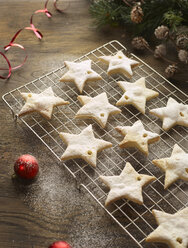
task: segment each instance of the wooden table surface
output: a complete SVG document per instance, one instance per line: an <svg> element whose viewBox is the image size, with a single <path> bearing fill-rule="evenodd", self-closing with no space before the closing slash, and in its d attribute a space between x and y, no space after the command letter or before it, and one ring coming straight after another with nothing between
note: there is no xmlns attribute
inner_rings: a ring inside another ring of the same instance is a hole
<svg viewBox="0 0 188 248"><path fill-rule="evenodd" d="M0 182L0 247L39 248L47 247L51 243L57 240L67 240L74 248L127 247L138 247L129 237L107 214L89 195L77 190L74 180L63 166L37 138L37 137L24 126L15 124L8 108L1 98L0 103L0 155L1 159ZM58 13L53 7L51 0L48 5L53 15L52 19L48 19L44 14L39 14L34 17L34 22L37 28L43 33L44 37L42 41L37 40L32 31L24 30L16 41L26 47L28 55L28 60L22 68L15 70L9 80L0 80L0 92L1 96L7 92L63 65L63 60L72 60L107 42L116 39L131 50L130 37L123 28L116 28L108 27L98 30L94 27L88 10L89 0L69 0L70 3L64 14ZM30 16L35 10L43 8L44 0L0 0L0 51L4 50L3 46L8 44L15 32L22 27L29 25ZM33 154L40 162L40 175L35 183L27 185L12 182L13 166L17 156L27 153ZM163 75L164 63L153 58L149 53L138 55ZM16 64L20 63L20 50L12 49L9 53L9 58ZM186 83L178 83L178 77L174 82L182 91L188 92ZM64 6L68 5L64 0Z"/></svg>

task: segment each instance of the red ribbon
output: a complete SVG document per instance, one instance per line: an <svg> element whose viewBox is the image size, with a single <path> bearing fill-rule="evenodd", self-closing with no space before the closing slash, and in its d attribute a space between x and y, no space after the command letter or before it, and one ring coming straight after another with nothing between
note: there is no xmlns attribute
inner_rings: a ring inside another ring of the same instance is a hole
<svg viewBox="0 0 188 248"><path fill-rule="evenodd" d="M6 77L2 76L0 76L0 78L4 79L8 79L11 75L12 70L18 69L19 68L23 66L27 58L27 55L26 55L25 56L24 60L21 64L17 66L12 68L12 67L9 60L8 59L5 55L5 53L4 55L1 51L0 55L1 54L7 62L9 67L9 69L4 68L0 68L0 70L9 70L9 72L7 76ZM23 29L20 29L20 31L19 29L13 37L9 44L4 47L4 50L7 51L12 47L18 47L24 50L25 51L25 55L26 54L26 52L24 47L22 45L15 43L14 42L14 41L19 34Z"/></svg>
<svg viewBox="0 0 188 248"><path fill-rule="evenodd" d="M9 72L7 76L1 76L0 74L0 78L3 79L8 79L11 75L11 69L12 71L11 65L8 59L5 55L4 53L0 52L0 53L6 61L9 67L8 71L9 69ZM1 68L0 69L1 70L5 70L7 69Z"/></svg>
<svg viewBox="0 0 188 248"><path fill-rule="evenodd" d="M15 40L22 30L32 30L37 37L38 38L41 40L43 37L42 33L34 26L33 22L33 18L34 14L41 13L45 13L48 18L52 18L52 14L48 11L47 6L49 0L46 0L45 4L44 9L41 9L34 12L35 13L31 15L30 22L30 27L26 27L18 30L9 43L9 44L4 47L4 50L7 51L12 47L18 47L23 50L24 50L25 54L25 57L23 61L20 65L17 66L12 68L12 67L9 60L4 53L0 52L0 53L6 61L8 65L9 68L8 69L4 68L0 68L0 70L8 70L9 72L7 76L0 76L1 79L7 79L11 76L12 70L18 69L19 68L23 66L27 59L27 55L24 47L21 45L17 43L14 43ZM62 10L57 7L57 0L54 0L54 6L56 10L62 13L63 13L63 10Z"/></svg>
<svg viewBox="0 0 188 248"><path fill-rule="evenodd" d="M6 46L6 51L11 47L18 47L24 50L25 54L25 57L23 61L20 65L14 67L12 68L11 66L11 71L19 68L23 66L26 61L28 56L27 55L25 49L22 45L15 43L11 43L13 44L8 44L10 45Z"/></svg>
<svg viewBox="0 0 188 248"><path fill-rule="evenodd" d="M43 37L42 33L36 28L35 27L33 23L33 13L30 19L30 27L25 27L24 29L28 30L32 30L37 37L37 38L42 39Z"/></svg>
<svg viewBox="0 0 188 248"><path fill-rule="evenodd" d="M62 13L65 11L63 10L58 8L57 5L57 1L59 0L54 0L54 6L56 10Z"/></svg>
<svg viewBox="0 0 188 248"><path fill-rule="evenodd" d="M45 3L45 8L40 10L35 11L35 13L45 13L46 14L49 19L50 17L51 19L52 15L47 9L47 5L49 0L47 0Z"/></svg>

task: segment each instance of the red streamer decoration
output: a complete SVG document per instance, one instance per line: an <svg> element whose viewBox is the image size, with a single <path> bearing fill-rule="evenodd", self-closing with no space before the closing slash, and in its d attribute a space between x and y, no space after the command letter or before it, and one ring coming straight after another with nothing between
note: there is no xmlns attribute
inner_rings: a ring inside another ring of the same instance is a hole
<svg viewBox="0 0 188 248"><path fill-rule="evenodd" d="M42 33L37 29L35 27L33 23L33 14L30 19L30 27L25 27L24 29L28 30L32 30L37 37L37 38L42 39L43 37Z"/></svg>
<svg viewBox="0 0 188 248"><path fill-rule="evenodd" d="M49 19L50 17L51 19L52 15L47 9L47 5L49 0L47 0L45 4L45 8L40 10L35 11L35 13L45 13L46 14Z"/></svg>
<svg viewBox="0 0 188 248"><path fill-rule="evenodd" d="M3 79L7 79L11 76L11 72L12 70L11 65L8 59L5 55L4 53L0 52L0 53L6 61L9 67L8 71L9 69L9 72L7 76L1 76L0 74L0 78ZM4 68L0 68L0 70L4 70Z"/></svg>
<svg viewBox="0 0 188 248"><path fill-rule="evenodd" d="M18 47L23 50L24 50L25 54L25 57L23 61L20 65L13 67L11 65L9 60L5 54L1 52L0 53L6 61L8 65L9 68L0 68L0 70L8 70L9 72L7 76L0 76L1 79L6 79L10 78L12 71L21 67L24 65L27 59L27 56L25 48L21 45L17 43L14 43L15 40L22 30L32 30L36 36L37 38L41 40L43 37L42 33L34 26L33 22L33 18L34 14L41 13L45 13L48 18L52 18L52 14L48 11L47 6L49 0L46 0L45 4L44 9L41 9L34 12L35 13L31 15L30 22L30 27L26 27L18 30L11 40L8 45L4 46L4 50L7 51L12 47ZM64 12L64 11L58 8L57 5L57 0L54 0L54 6L56 10L62 13Z"/></svg>
<svg viewBox="0 0 188 248"><path fill-rule="evenodd" d="M64 10L58 8L57 5L57 1L59 0L54 0L54 5L55 9L61 13L64 13Z"/></svg>
<svg viewBox="0 0 188 248"><path fill-rule="evenodd" d="M27 55L24 47L21 45L17 43L14 43L14 41L19 34L23 29L20 29L20 31L19 29L13 37L9 44L4 47L4 50L7 51L12 47L18 47L22 49L23 51L24 49L25 55L26 53L24 60L21 64L17 66L12 68L11 66L11 71L19 68L23 66L27 59ZM1 70L4 70L2 67Z"/></svg>

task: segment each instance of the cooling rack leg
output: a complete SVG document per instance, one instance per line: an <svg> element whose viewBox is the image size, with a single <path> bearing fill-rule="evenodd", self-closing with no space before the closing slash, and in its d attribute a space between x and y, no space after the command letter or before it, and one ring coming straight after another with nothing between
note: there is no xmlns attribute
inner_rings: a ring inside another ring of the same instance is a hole
<svg viewBox="0 0 188 248"><path fill-rule="evenodd" d="M76 188L80 193L81 190L81 185L75 177L75 182Z"/></svg>
<svg viewBox="0 0 188 248"><path fill-rule="evenodd" d="M17 116L11 108L11 110L12 116L14 121L16 122L17 120Z"/></svg>

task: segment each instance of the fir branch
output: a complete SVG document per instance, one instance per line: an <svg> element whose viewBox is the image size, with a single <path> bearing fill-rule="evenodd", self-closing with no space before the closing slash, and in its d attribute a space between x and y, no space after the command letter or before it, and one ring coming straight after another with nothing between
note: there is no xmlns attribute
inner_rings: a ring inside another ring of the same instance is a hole
<svg viewBox="0 0 188 248"><path fill-rule="evenodd" d="M176 12L176 11L169 10L169 11L164 14L164 22L166 22L168 26L170 26L172 31L177 31L177 27L180 26L180 25L183 21L184 20L182 16L182 13L181 12L177 13Z"/></svg>
<svg viewBox="0 0 188 248"><path fill-rule="evenodd" d="M99 27L103 26L107 24L113 25L124 24L131 23L130 18L130 13L131 7L127 7L123 1L117 0L112 1L104 0L100 0L96 2L93 2L90 7L90 12L92 16L95 20L95 25L97 25Z"/></svg>
<svg viewBox="0 0 188 248"><path fill-rule="evenodd" d="M91 3L90 11L95 20L95 24L99 27L107 24L116 25L121 24L125 25L129 25L133 28L134 34L139 35L143 35L147 37L151 36L158 25L168 25L171 30L176 31L179 26L183 25L188 26L188 0L147 0L143 1L141 6L143 10L144 14L142 23L136 25L132 22L130 18L131 6L125 4L124 0L98 0ZM135 4L134 3L138 1L132 1L126 0L126 2Z"/></svg>

